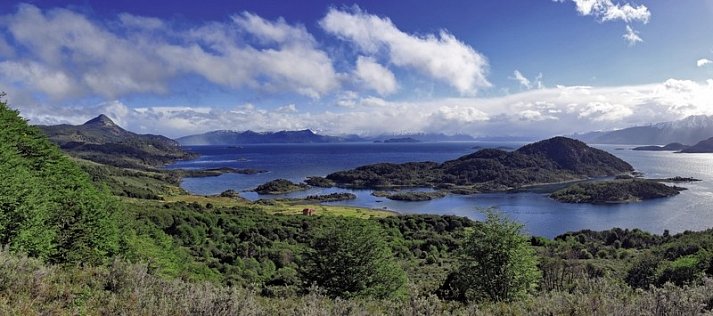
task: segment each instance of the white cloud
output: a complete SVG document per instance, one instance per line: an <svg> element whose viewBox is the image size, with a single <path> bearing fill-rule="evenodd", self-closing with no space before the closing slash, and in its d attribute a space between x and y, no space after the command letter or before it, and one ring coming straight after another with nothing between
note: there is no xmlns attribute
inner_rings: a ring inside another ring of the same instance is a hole
<svg viewBox="0 0 713 316"><path fill-rule="evenodd" d="M122 13L118 15L119 20L123 25L124 27L151 30L155 30L162 29L165 25L162 20L156 18L139 16L126 13Z"/></svg>
<svg viewBox="0 0 713 316"><path fill-rule="evenodd" d="M298 112L298 111L295 104L287 104L289 105L282 106L277 108L276 112L287 113L294 113Z"/></svg>
<svg viewBox="0 0 713 316"><path fill-rule="evenodd" d="M643 41L636 30L632 29L629 24L633 22L639 22L644 24L648 23L651 17L651 13L647 7L643 4L637 5L633 5L629 3L619 4L621 3L615 3L611 0L571 0L575 5L577 12L584 16L593 16L602 22L615 21L622 21L627 23L626 29L627 31L623 36L630 46ZM556 2L566 2L570 0L553 0Z"/></svg>
<svg viewBox="0 0 713 316"><path fill-rule="evenodd" d="M64 72L56 70L52 70L47 68L41 64L33 62L24 62L4 61L0 63L0 73L2 73L6 81L18 84L23 88L27 88L30 90L38 90L49 95L69 95L77 92L72 78Z"/></svg>
<svg viewBox="0 0 713 316"><path fill-rule="evenodd" d="M392 65L413 69L433 78L449 84L463 94L475 94L478 89L492 86L486 78L488 63L486 58L471 47L455 38L452 34L442 30L438 35L431 34L420 36L408 34L398 29L390 19L368 14L356 8L349 12L332 8L320 22L323 29L343 39L354 43L363 53L376 54L384 50Z"/></svg>
<svg viewBox="0 0 713 316"><path fill-rule="evenodd" d="M610 0L571 0L575 3L577 11L581 14L585 16L591 15L599 19L604 22L608 21L621 20L627 23L635 21L647 23L652 15L645 5L632 5L629 3L620 4L614 3Z"/></svg>
<svg viewBox="0 0 713 316"><path fill-rule="evenodd" d="M713 61L710 60L705 58L704 58L697 60L696 64L697 66L698 67L702 67L707 65L713 63Z"/></svg>
<svg viewBox="0 0 713 316"><path fill-rule="evenodd" d="M518 70L514 70L512 77L507 78L518 82L521 87L528 90L533 88L542 89L545 87L543 81L543 75L544 74L540 73L535 77L534 81L532 81L526 77Z"/></svg>
<svg viewBox="0 0 713 316"><path fill-rule="evenodd" d="M243 13L232 17L232 20L245 31L255 36L266 43L294 43L300 45L306 44L311 45L315 43L313 36L301 25L289 25L283 18L279 18L274 22L266 20L255 14L248 12Z"/></svg>
<svg viewBox="0 0 713 316"><path fill-rule="evenodd" d="M373 58L361 56L359 56L356 63L355 75L362 84L382 95L387 95L395 92L399 87L394 74L385 67L376 62Z"/></svg>
<svg viewBox="0 0 713 316"><path fill-rule="evenodd" d="M640 42L643 42L642 38L638 35L638 31L636 31L629 26L628 24L626 27L626 32L622 37L627 41L630 46L632 46Z"/></svg>
<svg viewBox="0 0 713 316"><path fill-rule="evenodd" d="M514 73L514 77L509 78L516 81L524 88L529 89L532 87L530 80L525 77L519 70L515 70Z"/></svg>
<svg viewBox="0 0 713 316"><path fill-rule="evenodd" d="M713 80L702 82L671 79L661 83L635 86L613 87L559 86L554 88L534 89L501 97L483 98L450 98L408 102L393 102L374 97L361 97L356 93L346 93L345 98L351 102L350 107L324 112L296 111L299 105L282 107L270 110L250 104L224 109L205 107L176 106L150 107L134 109L119 102L107 102L94 107L57 108L37 105L23 105L20 109L22 114L36 123L81 123L94 116L107 111L131 130L144 133L155 133L177 136L220 129L289 130L310 128L328 134L372 134L410 132L468 133L473 135L524 136L538 138L596 130L604 130L679 119L691 115L713 115L713 107L709 104L713 96ZM10 94L10 104L14 104L14 97Z"/></svg>
<svg viewBox="0 0 713 316"><path fill-rule="evenodd" d="M114 98L132 93L167 93L172 80L184 75L197 75L215 84L237 89L245 87L267 91L290 91L317 98L337 88L340 80L327 53L317 48L314 40L302 25L289 25L282 19L269 21L250 13L234 16L232 22L223 23L211 22L197 28L186 30L158 19L124 14L117 15L118 22L107 26L79 13L65 9L41 10L33 5L20 4L17 12L0 17L0 25L25 53L22 59L10 60L15 63L32 64L66 76L72 88L52 89L47 88L39 90L54 98L67 98L78 93ZM247 44L246 35L255 37L263 46ZM30 86L35 84L26 80L23 86Z"/></svg>

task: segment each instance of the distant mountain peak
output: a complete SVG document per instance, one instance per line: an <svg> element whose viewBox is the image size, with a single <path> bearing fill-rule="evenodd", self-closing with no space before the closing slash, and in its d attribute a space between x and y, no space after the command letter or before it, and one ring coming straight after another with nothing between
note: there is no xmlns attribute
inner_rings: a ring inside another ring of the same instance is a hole
<svg viewBox="0 0 713 316"><path fill-rule="evenodd" d="M103 114L100 114L100 115L90 120L83 124L83 125L88 126L93 126L114 127L118 127L109 117Z"/></svg>

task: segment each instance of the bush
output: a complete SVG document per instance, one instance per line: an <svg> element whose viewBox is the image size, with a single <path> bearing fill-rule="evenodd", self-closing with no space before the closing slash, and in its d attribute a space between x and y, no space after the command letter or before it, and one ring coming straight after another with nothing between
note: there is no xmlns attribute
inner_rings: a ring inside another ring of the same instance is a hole
<svg viewBox="0 0 713 316"><path fill-rule="evenodd" d="M455 299L470 301L490 300L495 301L507 301L519 298L534 290L541 276L540 272L537 266L537 259L528 238L521 234L522 225L511 221L494 212L488 212L486 222L478 222L475 226L473 232L468 238L464 247L464 256L457 271L451 274L442 288L444 293L448 293Z"/></svg>
<svg viewBox="0 0 713 316"><path fill-rule="evenodd" d="M346 298L366 296L380 298L400 296L403 292L406 281L405 273L396 262L389 247L384 240L383 230L372 222L348 220L338 222L325 230L321 235L316 237L313 244L313 250L307 254L303 267L304 278L307 286L316 285L324 289L329 296Z"/></svg>

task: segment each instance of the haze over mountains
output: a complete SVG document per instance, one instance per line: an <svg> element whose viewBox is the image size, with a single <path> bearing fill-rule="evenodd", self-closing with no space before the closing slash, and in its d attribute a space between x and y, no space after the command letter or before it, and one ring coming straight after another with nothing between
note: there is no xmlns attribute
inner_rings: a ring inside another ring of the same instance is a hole
<svg viewBox="0 0 713 316"><path fill-rule="evenodd" d="M192 146L195 145L228 145L251 144L278 143L325 143L358 142L384 141L396 138L409 138L421 142L460 141L472 141L476 139L468 135L457 134L455 135L448 135L440 133L425 133L405 134L381 135L373 137L362 137L355 135L336 136L320 135L308 129L295 131L262 132L246 131L232 131L222 130L182 137L175 139L182 145Z"/></svg>
<svg viewBox="0 0 713 316"><path fill-rule="evenodd" d="M699 115L695 116L690 116L680 120L660 123L644 126L637 126L613 131L595 132L574 135L574 137L588 143L611 144L625 144L640 145L680 143L688 145L692 145L709 138L713 136L713 116Z"/></svg>

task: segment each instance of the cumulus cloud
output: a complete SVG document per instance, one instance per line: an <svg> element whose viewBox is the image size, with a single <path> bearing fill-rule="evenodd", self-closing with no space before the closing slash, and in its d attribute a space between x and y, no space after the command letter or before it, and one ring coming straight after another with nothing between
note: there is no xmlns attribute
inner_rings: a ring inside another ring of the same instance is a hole
<svg viewBox="0 0 713 316"><path fill-rule="evenodd" d="M171 137L220 129L250 129L258 131L310 128L328 134L353 134L372 135L381 133L418 132L466 133L474 135L523 136L538 138L596 130L604 130L678 119L691 115L713 115L710 101L713 97L713 80L704 82L670 79L661 83L635 86L613 87L563 86L529 90L505 96L484 98L468 97L396 102L373 97L361 97L356 93L345 93L344 99L350 102L349 108L335 107L336 111L317 112L297 111L299 104L267 109L257 105L247 104L224 109L188 106L132 108L120 102L110 102L91 107L56 108L44 106L29 106L20 108L22 114L34 123L81 123L96 115L110 111L111 117L125 123L125 127L138 132L167 134Z"/></svg>
<svg viewBox="0 0 713 316"><path fill-rule="evenodd" d="M713 61L710 60L706 58L698 59L696 63L697 67L702 67L707 65L713 63Z"/></svg>
<svg viewBox="0 0 713 316"><path fill-rule="evenodd" d="M615 3L611 0L570 0L574 3L578 13L584 16L592 16L601 22L616 21L621 21L627 24L626 28L627 32L622 36L631 46L643 41L636 31L630 27L630 23L635 22L639 22L644 24L648 23L651 17L651 13L648 8L644 4L637 5L633 5L629 3L619 4L621 3ZM556 2L568 2L569 0L553 0Z"/></svg>
<svg viewBox="0 0 713 316"><path fill-rule="evenodd" d="M609 0L572 0L575 4L577 10L581 15L588 16L593 16L604 22L609 21L620 20L628 23L636 21L644 23L648 23L651 16L651 13L645 5L633 5L629 3L619 4ZM566 0L559 0L559 2L563 2Z"/></svg>
<svg viewBox="0 0 713 316"><path fill-rule="evenodd" d="M114 98L132 93L168 93L171 81L182 75L196 75L216 84L236 89L246 87L268 91L290 91L317 98L339 87L339 78L327 53L316 47L316 40L300 25L291 25L280 19L271 22L249 12L234 16L230 22L212 22L190 29L186 29L166 23L160 19L123 14L117 16L118 23L102 24L85 15L66 9L53 9L44 11L32 5L20 4L16 12L0 17L0 26L23 51L22 58L16 57L5 68L20 64L34 65L32 70L20 77L24 81L4 82L21 88L37 86L30 79L39 72L52 74L57 87L43 86L39 91L55 98L75 96L78 91L85 94ZM257 45L251 45L246 37L257 39ZM2 49L4 41L0 45L0 53L8 55L7 49ZM72 88L60 87L59 80Z"/></svg>
<svg viewBox="0 0 713 316"><path fill-rule="evenodd" d="M390 70L376 62L373 58L361 56L359 56L356 63L355 75L362 84L382 95L387 95L395 92L398 88L396 77Z"/></svg>
<svg viewBox="0 0 713 316"><path fill-rule="evenodd" d="M358 8L348 11L331 8L320 22L321 27L326 31L352 43L364 53L377 54L383 51L388 56L390 63L397 66L416 70L428 76L446 83L458 90L462 94L475 94L478 89L490 87L490 83L486 78L488 63L486 57L476 51L468 45L460 41L446 31L442 31L438 34L431 34L420 36L406 33L397 28L389 18L384 18L366 13Z"/></svg>

